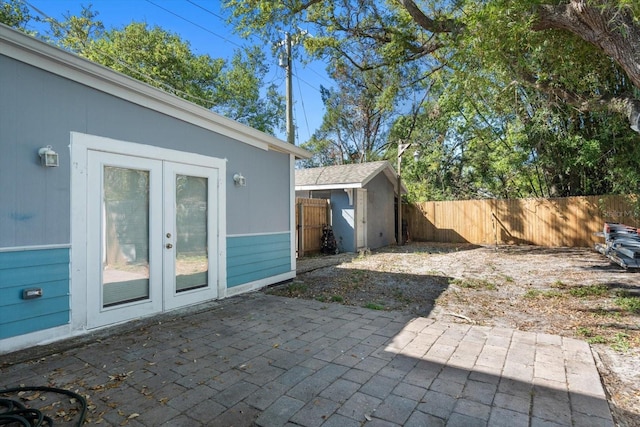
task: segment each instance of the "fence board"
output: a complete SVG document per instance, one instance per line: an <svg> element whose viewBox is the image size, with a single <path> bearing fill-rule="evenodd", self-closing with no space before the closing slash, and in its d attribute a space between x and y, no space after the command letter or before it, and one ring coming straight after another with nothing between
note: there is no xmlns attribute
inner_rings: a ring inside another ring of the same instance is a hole
<svg viewBox="0 0 640 427"><path fill-rule="evenodd" d="M537 199L442 201L405 205L403 217L408 221L410 239L417 241L425 241L484 244L530 244L542 246L568 247L590 247L602 239L593 234L602 230L604 222L616 222L638 227L640 224L635 197L625 196L589 196L562 198Z"/></svg>
<svg viewBox="0 0 640 427"><path fill-rule="evenodd" d="M302 257L306 253L315 253L320 252L323 226L330 223L330 208L329 201L325 199L296 198L296 214L297 228L298 256Z"/></svg>

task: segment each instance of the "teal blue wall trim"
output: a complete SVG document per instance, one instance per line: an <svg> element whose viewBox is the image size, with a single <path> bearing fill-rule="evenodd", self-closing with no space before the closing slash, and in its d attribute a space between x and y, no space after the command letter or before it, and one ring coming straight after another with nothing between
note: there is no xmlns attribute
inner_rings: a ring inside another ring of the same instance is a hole
<svg viewBox="0 0 640 427"><path fill-rule="evenodd" d="M70 308L69 295L69 269L70 255L68 247L51 249L23 250L18 251L0 252L0 314L0 339L7 338L50 328L69 323ZM35 299L22 299L23 290L31 288L41 288L43 296Z"/></svg>
<svg viewBox="0 0 640 427"><path fill-rule="evenodd" d="M291 236L289 232L284 233L248 236L231 236L227 238L227 287L232 287L259 280L291 271Z"/></svg>

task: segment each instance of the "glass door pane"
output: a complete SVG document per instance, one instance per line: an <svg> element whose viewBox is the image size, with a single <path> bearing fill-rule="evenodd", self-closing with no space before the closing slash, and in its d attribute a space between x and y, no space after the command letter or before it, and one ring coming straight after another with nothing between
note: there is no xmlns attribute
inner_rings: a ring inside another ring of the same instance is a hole
<svg viewBox="0 0 640 427"><path fill-rule="evenodd" d="M170 162L164 162L164 207L163 211L164 229L163 281L164 285L164 310L171 309L210 300L217 297L219 284L217 257L219 233L217 223L217 193L218 177L216 169L197 165L181 164Z"/></svg>
<svg viewBox="0 0 640 427"><path fill-rule="evenodd" d="M208 256L208 178L183 175L177 174L175 178L176 203L175 210L176 234L175 267L175 289L177 293L208 286L209 261Z"/></svg>
<svg viewBox="0 0 640 427"><path fill-rule="evenodd" d="M149 253L149 202L150 198L149 171L109 166L103 166L103 225L102 242L103 248L102 279L102 308L149 299L150 294Z"/></svg>

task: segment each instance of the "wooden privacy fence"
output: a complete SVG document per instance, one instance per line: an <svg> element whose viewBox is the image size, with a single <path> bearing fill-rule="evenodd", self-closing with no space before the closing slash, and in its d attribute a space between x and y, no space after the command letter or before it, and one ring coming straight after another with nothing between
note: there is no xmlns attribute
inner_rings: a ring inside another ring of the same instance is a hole
<svg viewBox="0 0 640 427"><path fill-rule="evenodd" d="M306 253L320 252L323 226L331 223L330 216L330 207L329 200L322 199L296 198L296 215L297 249L298 256L301 257Z"/></svg>
<svg viewBox="0 0 640 427"><path fill-rule="evenodd" d="M403 206L403 216L407 220L410 240L421 241L484 244L529 244L543 246L590 247L603 239L593 234L602 230L604 222L616 222L638 227L640 222L636 210L635 197L625 196L590 196L579 197L540 199L443 201L422 203Z"/></svg>

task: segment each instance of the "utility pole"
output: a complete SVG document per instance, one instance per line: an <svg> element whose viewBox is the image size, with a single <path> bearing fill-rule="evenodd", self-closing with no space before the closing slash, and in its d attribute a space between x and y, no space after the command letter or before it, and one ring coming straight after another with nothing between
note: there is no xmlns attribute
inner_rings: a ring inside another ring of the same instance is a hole
<svg viewBox="0 0 640 427"><path fill-rule="evenodd" d="M293 119L292 74L292 44L290 32L285 32L285 60L283 65L286 72L286 118L287 142L295 146L295 131Z"/></svg>
<svg viewBox="0 0 640 427"><path fill-rule="evenodd" d="M404 143L398 142L397 165L397 245L401 246L405 245L403 229L402 212L402 187L401 168L402 156L407 149L411 146L411 143Z"/></svg>

